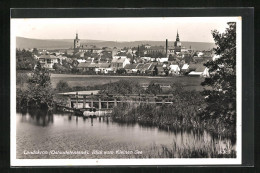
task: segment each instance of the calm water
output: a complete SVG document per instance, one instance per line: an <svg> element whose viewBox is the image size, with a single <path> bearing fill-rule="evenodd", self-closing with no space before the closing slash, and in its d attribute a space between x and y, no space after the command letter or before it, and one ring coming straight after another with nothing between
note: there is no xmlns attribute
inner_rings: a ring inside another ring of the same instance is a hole
<svg viewBox="0 0 260 173"><path fill-rule="evenodd" d="M231 141L227 139L214 139L208 134L209 133L189 130L162 130L156 127L145 127L138 124L122 124L110 121L110 118L89 118L77 117L70 114L51 114L47 115L44 113L25 114L17 113L16 119L17 129L17 136L16 140L17 148L17 159L27 159L40 158L44 159L49 158L117 158L136 158L159 157L159 154L163 146L170 148L174 151L173 146L178 149L185 148L198 148L211 147L215 146L219 151L224 150L227 146L230 147L235 148L235 144L231 144Z"/></svg>

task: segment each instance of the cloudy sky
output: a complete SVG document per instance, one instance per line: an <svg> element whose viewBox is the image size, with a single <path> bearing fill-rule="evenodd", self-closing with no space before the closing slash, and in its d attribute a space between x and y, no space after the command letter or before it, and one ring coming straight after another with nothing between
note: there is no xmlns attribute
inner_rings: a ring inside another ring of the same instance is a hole
<svg viewBox="0 0 260 173"><path fill-rule="evenodd" d="M11 24L12 34L22 37L40 39L75 39L75 33L78 32L80 40L81 39L117 41L131 41L148 40L161 41L167 39L170 41L175 41L177 29L179 33L181 41L208 42L214 42L211 33L212 30L216 29L223 33L228 26L226 22L231 22L235 18L217 17L207 17L199 18L195 17L185 18L181 17L177 18L168 18L158 17L156 18L90 18L62 19L12 19Z"/></svg>

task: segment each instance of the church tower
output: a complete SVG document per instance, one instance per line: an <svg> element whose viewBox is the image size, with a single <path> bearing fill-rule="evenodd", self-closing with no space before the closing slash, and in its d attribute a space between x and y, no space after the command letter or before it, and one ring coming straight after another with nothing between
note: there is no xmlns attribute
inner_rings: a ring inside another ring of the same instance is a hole
<svg viewBox="0 0 260 173"><path fill-rule="evenodd" d="M76 33L76 38L74 40L74 50L81 48L80 47L80 39L78 37L78 33Z"/></svg>
<svg viewBox="0 0 260 173"><path fill-rule="evenodd" d="M177 29L177 34L175 43L174 44L175 47L181 47L181 44L178 32L178 31Z"/></svg>

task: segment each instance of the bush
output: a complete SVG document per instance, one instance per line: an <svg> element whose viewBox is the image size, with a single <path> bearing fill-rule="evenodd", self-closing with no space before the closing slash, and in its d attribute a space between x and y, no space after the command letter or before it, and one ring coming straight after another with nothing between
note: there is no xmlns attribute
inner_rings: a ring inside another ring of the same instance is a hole
<svg viewBox="0 0 260 173"><path fill-rule="evenodd" d="M120 81L103 85L100 89L101 89L100 93L103 94L109 93L110 94L123 94L121 95L130 94L138 94L144 92L142 87L140 86L138 82L130 80L120 80Z"/></svg>
<svg viewBox="0 0 260 173"><path fill-rule="evenodd" d="M152 83L151 82L146 90L146 93L149 94L154 94L154 95L162 93L162 90L159 84Z"/></svg>
<svg viewBox="0 0 260 173"><path fill-rule="evenodd" d="M116 72L116 74L126 74L126 70L122 68L123 69L118 69Z"/></svg>
<svg viewBox="0 0 260 173"><path fill-rule="evenodd" d="M28 82L29 78L27 74L28 73L17 73L16 78L16 85L17 85L21 88L23 88L24 84Z"/></svg>
<svg viewBox="0 0 260 173"><path fill-rule="evenodd" d="M66 81L60 80L57 84L56 86L56 90L60 92L66 92L71 91L71 89Z"/></svg>

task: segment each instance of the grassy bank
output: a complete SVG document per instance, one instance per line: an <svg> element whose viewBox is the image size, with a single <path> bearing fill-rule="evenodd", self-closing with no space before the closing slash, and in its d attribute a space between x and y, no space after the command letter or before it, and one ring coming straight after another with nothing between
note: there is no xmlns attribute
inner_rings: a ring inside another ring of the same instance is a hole
<svg viewBox="0 0 260 173"><path fill-rule="evenodd" d="M51 74L51 82L53 87L56 87L57 83L61 80L62 80L68 83L70 87L74 87L76 86L83 87L92 86L90 87L101 85L117 82L123 79L126 80L130 81L134 81L140 84L149 84L152 82L163 84L167 84L169 85L173 83L177 83L183 86L185 90L193 90L202 91L203 87L200 85L204 78L196 77L181 76L169 77L139 76L118 76L96 75L82 75L62 74Z"/></svg>

